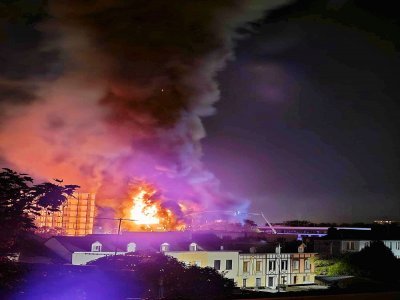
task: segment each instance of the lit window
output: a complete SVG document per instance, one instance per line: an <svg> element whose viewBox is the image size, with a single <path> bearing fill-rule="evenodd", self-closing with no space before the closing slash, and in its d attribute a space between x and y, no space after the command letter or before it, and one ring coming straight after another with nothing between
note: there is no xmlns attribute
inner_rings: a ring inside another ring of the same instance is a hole
<svg viewBox="0 0 400 300"><path fill-rule="evenodd" d="M261 266L262 262L260 261L256 261L256 272L261 272Z"/></svg>
<svg viewBox="0 0 400 300"><path fill-rule="evenodd" d="M244 261L243 264L243 272L249 272L249 262L248 261Z"/></svg>

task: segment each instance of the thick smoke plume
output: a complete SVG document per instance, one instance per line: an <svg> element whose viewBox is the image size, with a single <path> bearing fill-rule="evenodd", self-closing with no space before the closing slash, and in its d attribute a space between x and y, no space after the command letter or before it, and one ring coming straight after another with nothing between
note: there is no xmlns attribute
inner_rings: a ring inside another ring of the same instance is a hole
<svg viewBox="0 0 400 300"><path fill-rule="evenodd" d="M0 53L4 61L0 78L1 100L0 148L2 159L14 167L45 179L62 178L67 182L81 185L83 190L97 192L97 205L119 209L119 200L126 196L126 188L131 180L138 177L156 183L168 198L177 201L187 201L200 209L238 209L243 203L219 190L219 182L201 163L202 152L200 142L206 135L201 119L214 113L213 104L220 98L215 77L217 73L233 55L234 41L241 37L237 32L238 27L246 28L248 22L260 19L268 10L276 7L284 1L255 1L139 0L133 1L113 0L81 1L57 0L32 8L22 15L3 19L3 45Z"/></svg>

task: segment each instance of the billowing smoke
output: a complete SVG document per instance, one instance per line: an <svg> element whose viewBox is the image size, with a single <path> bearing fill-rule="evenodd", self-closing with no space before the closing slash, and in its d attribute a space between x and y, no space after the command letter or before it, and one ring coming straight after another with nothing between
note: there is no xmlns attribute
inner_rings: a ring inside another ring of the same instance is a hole
<svg viewBox="0 0 400 300"><path fill-rule="evenodd" d="M248 22L260 19L268 11L285 1L205 0L150 0L101 0L85 1L55 0L43 5L38 1L32 3L40 4L26 12L16 9L10 12L10 17L2 21L4 43L1 47L2 62L0 83L1 99L0 149L2 158L11 166L44 179L62 178L67 182L81 185L83 190L97 192L97 205L118 208L119 204L115 199L124 197L128 183L137 177L156 183L169 199L184 200L203 209L236 209L243 205L240 200L220 191L218 179L201 164L202 152L200 142L206 135L201 119L214 113L213 105L219 98L218 86L215 79L217 73L233 55L234 41L241 37L236 29L249 27Z"/></svg>

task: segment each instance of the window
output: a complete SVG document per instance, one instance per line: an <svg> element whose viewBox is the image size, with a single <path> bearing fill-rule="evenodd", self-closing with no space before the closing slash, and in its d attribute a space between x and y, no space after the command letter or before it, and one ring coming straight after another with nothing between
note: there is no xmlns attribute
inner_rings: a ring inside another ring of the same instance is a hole
<svg viewBox="0 0 400 300"><path fill-rule="evenodd" d="M276 265L275 261L271 261L270 259L268 266L269 271L275 271L275 267Z"/></svg>
<svg viewBox="0 0 400 300"><path fill-rule="evenodd" d="M256 286L257 288L261 287L261 278L256 278Z"/></svg>
<svg viewBox="0 0 400 300"><path fill-rule="evenodd" d="M269 287L273 287L274 283L274 277L270 276L268 278L268 285Z"/></svg>
<svg viewBox="0 0 400 300"><path fill-rule="evenodd" d="M243 272L249 272L249 262L248 261L244 261L243 264Z"/></svg>
<svg viewBox="0 0 400 300"><path fill-rule="evenodd" d="M288 261L286 260L282 260L281 263L281 270L287 270L288 264L287 266Z"/></svg>
<svg viewBox="0 0 400 300"><path fill-rule="evenodd" d="M298 270L299 268L299 260L293 260L293 270Z"/></svg>
<svg viewBox="0 0 400 300"><path fill-rule="evenodd" d="M135 252L136 250L136 244L133 242L132 242L128 244L127 247L127 252Z"/></svg>
<svg viewBox="0 0 400 300"><path fill-rule="evenodd" d="M297 284L297 276L294 276L293 279L293 284Z"/></svg>
<svg viewBox="0 0 400 300"><path fill-rule="evenodd" d="M311 263L310 259L306 259L305 262L305 268L306 270L310 270L311 268Z"/></svg>
<svg viewBox="0 0 400 300"><path fill-rule="evenodd" d="M355 250L355 242L353 241L348 241L346 244L346 249L349 250Z"/></svg>
<svg viewBox="0 0 400 300"><path fill-rule="evenodd" d="M256 261L256 272L261 272L261 267L262 261Z"/></svg>
<svg viewBox="0 0 400 300"><path fill-rule="evenodd" d="M400 242L396 242L395 244L396 246L395 245L396 250L400 250Z"/></svg>
<svg viewBox="0 0 400 300"><path fill-rule="evenodd" d="M287 276L281 276L281 284L285 285L287 282Z"/></svg>
<svg viewBox="0 0 400 300"><path fill-rule="evenodd" d="M247 285L247 279L243 279L243 287L245 288Z"/></svg>
<svg viewBox="0 0 400 300"><path fill-rule="evenodd" d="M169 251L170 245L168 243L165 243L161 244L160 248L161 252L165 252Z"/></svg>
<svg viewBox="0 0 400 300"><path fill-rule="evenodd" d="M216 270L220 270L221 265L221 261L219 260L214 260L214 269Z"/></svg>
<svg viewBox="0 0 400 300"><path fill-rule="evenodd" d="M232 270L232 260L226 260L226 270Z"/></svg>
<svg viewBox="0 0 400 300"><path fill-rule="evenodd" d="M189 251L197 251L197 244L195 243L191 243L189 246Z"/></svg>

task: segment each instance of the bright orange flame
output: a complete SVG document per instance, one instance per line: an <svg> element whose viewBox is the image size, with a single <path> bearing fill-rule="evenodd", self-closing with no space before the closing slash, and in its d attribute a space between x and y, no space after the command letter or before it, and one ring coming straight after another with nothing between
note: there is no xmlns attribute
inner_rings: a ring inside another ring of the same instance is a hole
<svg viewBox="0 0 400 300"><path fill-rule="evenodd" d="M162 198L159 194L154 186L142 181L136 181L132 188L130 195L130 200L125 203L123 211L124 216L134 221L125 223L124 227L129 230L161 231L170 230L181 230L185 229L185 223L176 214L182 214L182 208L180 205L177 212L171 208L166 207Z"/></svg>
<svg viewBox="0 0 400 300"><path fill-rule="evenodd" d="M132 194L133 205L130 211L130 218L133 219L136 224L141 225L152 225L160 223L160 218L158 217L159 209L158 205L149 199L155 194L155 190L141 186L133 196Z"/></svg>

